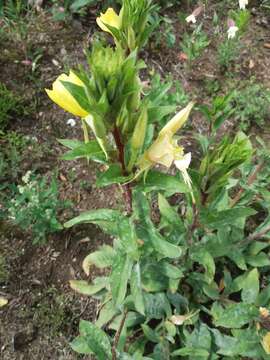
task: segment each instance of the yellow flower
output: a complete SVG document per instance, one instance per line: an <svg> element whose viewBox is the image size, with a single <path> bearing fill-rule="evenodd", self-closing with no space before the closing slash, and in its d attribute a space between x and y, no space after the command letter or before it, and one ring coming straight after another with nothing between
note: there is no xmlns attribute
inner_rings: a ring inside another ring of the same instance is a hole
<svg viewBox="0 0 270 360"><path fill-rule="evenodd" d="M54 82L52 86L52 90L46 89L45 90L50 99L62 108L68 112L76 116L82 117L86 117L89 113L81 107L69 91L64 86L61 81L66 81L83 87L84 85L82 81L71 71L70 71L69 75L61 74Z"/></svg>
<svg viewBox="0 0 270 360"><path fill-rule="evenodd" d="M122 21L121 12L119 16L114 10L113 8L108 8L106 12L104 14L102 13L101 12L101 16L96 19L96 21L98 25L103 31L111 33L111 32L106 25L106 24L110 26L115 28L120 29L122 24Z"/></svg>
<svg viewBox="0 0 270 360"><path fill-rule="evenodd" d="M177 140L173 137L177 131L181 128L186 121L192 108L194 104L192 101L187 106L178 113L163 127L154 143L150 147L144 154L140 160L139 163L141 170L149 168L157 164L165 165L168 169L174 161L183 159L184 155L183 147L178 146Z"/></svg>
<svg viewBox="0 0 270 360"><path fill-rule="evenodd" d="M270 354L270 332L269 332L263 337L262 341L262 345L266 353L266 354Z"/></svg>

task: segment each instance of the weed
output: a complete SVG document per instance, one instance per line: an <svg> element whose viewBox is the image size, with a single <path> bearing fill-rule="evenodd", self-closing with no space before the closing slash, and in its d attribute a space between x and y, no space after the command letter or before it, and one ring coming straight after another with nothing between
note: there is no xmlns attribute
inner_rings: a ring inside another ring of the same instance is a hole
<svg viewBox="0 0 270 360"><path fill-rule="evenodd" d="M4 84L0 83L0 133L2 133L6 128L10 119L14 116L22 114L24 110L22 99L9 90L7 88Z"/></svg>
<svg viewBox="0 0 270 360"><path fill-rule="evenodd" d="M219 64L221 70L224 71L230 67L237 59L237 56L238 58L242 46L237 38L233 39L226 39L225 41L221 41L219 44L217 51L217 58L218 66Z"/></svg>
<svg viewBox="0 0 270 360"><path fill-rule="evenodd" d="M266 119L269 119L270 107L270 90L259 84L254 82L253 78L252 80L245 84L245 86L237 90L234 97L236 118L240 121L240 126L243 130L249 128L252 123L257 125L261 128L265 123Z"/></svg>
<svg viewBox="0 0 270 360"><path fill-rule="evenodd" d="M19 185L13 188L14 194L13 198L7 202L6 206L9 219L23 230L29 230L32 232L33 240L33 244L43 244L46 240L46 236L51 233L61 230L63 228L57 219L57 212L70 204L58 199L58 191L56 179L54 177L50 183L47 178L35 176L29 171L22 178L22 185Z"/></svg>
<svg viewBox="0 0 270 360"><path fill-rule="evenodd" d="M175 45L176 39L176 37L174 33L173 21L167 16L159 16L155 21L159 23L161 28L160 31L156 32L154 35L154 39L155 45L158 47L161 43L162 45L164 40L167 47L171 48Z"/></svg>
<svg viewBox="0 0 270 360"><path fill-rule="evenodd" d="M202 53L207 47L210 43L206 34L202 29L202 25L201 23L192 33L192 34L185 33L182 40L181 45L182 50L187 56L189 62L191 62L200 57Z"/></svg>

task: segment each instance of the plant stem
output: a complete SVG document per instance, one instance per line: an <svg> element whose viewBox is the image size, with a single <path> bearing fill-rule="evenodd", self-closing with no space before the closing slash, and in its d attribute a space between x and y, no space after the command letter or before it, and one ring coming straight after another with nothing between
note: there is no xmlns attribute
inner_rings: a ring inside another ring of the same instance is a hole
<svg viewBox="0 0 270 360"><path fill-rule="evenodd" d="M113 131L113 133L114 138L118 151L118 159L120 163L122 168L122 172L124 176L128 175L127 170L125 165L124 154L124 146L121 139L121 135L119 130L116 125ZM125 202L126 208L127 213L130 214L132 213L132 191L130 183L122 186L123 190L123 194Z"/></svg>
<svg viewBox="0 0 270 360"><path fill-rule="evenodd" d="M198 226L198 209L195 203L192 204L193 216L193 221L189 229L188 234L188 244L191 245L192 245L193 241L192 240L192 236L194 231Z"/></svg>
<svg viewBox="0 0 270 360"><path fill-rule="evenodd" d="M128 312L128 311L129 310L125 309L123 314L123 318L122 319L119 327L116 333L113 344L112 349L112 360L117 360L117 357L116 350L120 337L121 333L123 329L124 325Z"/></svg>
<svg viewBox="0 0 270 360"><path fill-rule="evenodd" d="M263 230L259 232L255 232L249 235L249 236L241 243L246 245L253 241L257 239L263 238L269 231L270 233L270 225L268 226Z"/></svg>
<svg viewBox="0 0 270 360"><path fill-rule="evenodd" d="M255 168L252 174L250 174L248 178L247 185L250 186L253 184L257 177L258 171L259 173L264 164L264 162L260 162ZM241 199L242 193L243 195L244 190L245 189L241 188L236 195L232 200L230 206L233 207L235 206L237 202Z"/></svg>

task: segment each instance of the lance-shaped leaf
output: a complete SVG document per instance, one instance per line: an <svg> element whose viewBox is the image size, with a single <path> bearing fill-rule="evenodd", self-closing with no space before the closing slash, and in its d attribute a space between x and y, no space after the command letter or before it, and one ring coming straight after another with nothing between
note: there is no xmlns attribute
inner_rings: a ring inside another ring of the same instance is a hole
<svg viewBox="0 0 270 360"><path fill-rule="evenodd" d="M112 358L111 346L110 341L105 332L90 322L81 319L79 326L81 336L78 337L70 344L73 349L74 350L80 353L84 353L88 354L91 353L95 354L98 360L111 360Z"/></svg>
<svg viewBox="0 0 270 360"><path fill-rule="evenodd" d="M115 258L112 266L112 270L110 278L110 281L112 296L116 307L120 306L124 301L126 295L127 289L127 285L130 278L131 271L133 263L128 255L121 254L117 254Z"/></svg>
<svg viewBox="0 0 270 360"><path fill-rule="evenodd" d="M98 142L94 140L90 140L90 141L86 143L82 143L78 146L76 147L72 147L72 149L64 154L61 158L64 160L72 160L82 158L87 158L100 163L106 163L107 160L105 155L103 151ZM64 145L68 144L69 146L70 147L76 144L74 143L64 143ZM60 142L63 144L63 141Z"/></svg>
<svg viewBox="0 0 270 360"><path fill-rule="evenodd" d="M131 295L132 295L135 307L138 312L144 315L145 310L143 294L141 278L141 274L140 263L136 263L133 268L132 270L130 283L131 291Z"/></svg>
<svg viewBox="0 0 270 360"><path fill-rule="evenodd" d="M123 217L121 213L119 211L110 209L99 209L97 210L87 211L74 218L70 220L64 224L64 227L69 228L75 225L83 223L91 223L95 224L99 226L106 232L113 235L117 235L118 233L118 228L117 223L119 220L120 222Z"/></svg>

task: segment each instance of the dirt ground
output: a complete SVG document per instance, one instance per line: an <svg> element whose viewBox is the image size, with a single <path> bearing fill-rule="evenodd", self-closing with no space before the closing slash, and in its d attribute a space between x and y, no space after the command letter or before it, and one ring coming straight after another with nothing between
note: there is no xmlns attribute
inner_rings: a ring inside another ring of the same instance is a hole
<svg viewBox="0 0 270 360"><path fill-rule="evenodd" d="M84 257L103 243L110 243L111 239L102 234L95 226L86 225L63 231L50 236L45 246L32 246L30 234L24 233L4 221L0 226L0 251L7 260L8 277L5 282L0 283L0 292L8 296L9 302L8 306L0 310L0 358L4 360L61 359L69 360L87 358L77 355L70 349L68 342L77 335L79 319L94 320L98 310L98 302L94 299L78 295L71 290L68 283L69 279L87 279L80 268ZM23 118L16 119L10 124L9 131L16 131L34 138L38 145L42 146L42 153L37 156L32 155L30 147L26 152L19 170L22 175L28 170L33 169L44 175L50 175L57 167L61 198L71 200L74 206L72 210L68 209L59 214L61 221L69 219L84 210L106 207L121 207L121 191L117 186L98 190L95 186L96 167L83 161L66 162L58 159L63 152L62 146L57 142L57 138L80 138L81 132L79 121L73 128L65 124L70 116L55 105L48 99L43 89L50 86L58 74L80 62L84 62L83 47L90 43L92 35L97 29L95 22L95 9L90 9L87 17L73 19L66 23L55 22L47 12L40 11L31 28L30 42L32 47L43 49L37 75L31 77L29 67L23 63L25 59L24 49L18 42L0 43L0 81L17 93L25 94L27 101L35 103L35 111ZM193 63L190 70L181 59L181 50L179 44L187 25L179 21L176 14L179 10L190 11L179 6L167 10L167 15L174 20L176 44L172 49L161 43L157 45L153 43L143 52L142 56L150 68L155 68L164 77L170 73L183 84L184 89L190 96L201 102L209 102L209 97L206 88L210 81L219 83L225 93L228 74L220 73L216 61L216 49L218 45L213 40L201 57ZM239 81L255 76L258 81L270 89L270 47L265 46L270 43L270 15L261 12L254 6L249 27L243 39L244 45L235 68L231 70L233 79ZM202 15L205 27L211 39L212 18L219 5L214 1L210 1L206 11ZM199 114L195 113L192 118L193 129L203 132L206 124ZM270 117L263 134L266 139L270 139ZM231 123L227 124L228 129L234 130L233 118Z"/></svg>

